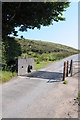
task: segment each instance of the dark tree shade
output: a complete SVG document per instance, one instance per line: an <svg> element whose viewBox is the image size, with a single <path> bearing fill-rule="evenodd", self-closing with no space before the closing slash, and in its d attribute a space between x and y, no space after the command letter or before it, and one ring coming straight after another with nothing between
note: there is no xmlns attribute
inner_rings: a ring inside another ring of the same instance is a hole
<svg viewBox="0 0 80 120"><path fill-rule="evenodd" d="M69 2L45 2L47 3L43 2L3 2L2 5L2 33L3 37L9 36L7 35L13 33L14 33L14 37L15 36L17 35L17 31L15 31L15 27L20 27L20 31L27 31L28 27L30 29L34 29L36 26L39 30L41 26L41 25L46 26L50 25L54 21L58 22L60 20L65 20L65 18L64 18L62 13L63 13L68 6L69 8Z"/></svg>

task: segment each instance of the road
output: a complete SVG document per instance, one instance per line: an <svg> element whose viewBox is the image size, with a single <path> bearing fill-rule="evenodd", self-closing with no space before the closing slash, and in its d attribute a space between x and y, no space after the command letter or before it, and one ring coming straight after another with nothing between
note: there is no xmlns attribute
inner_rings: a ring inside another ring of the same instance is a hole
<svg viewBox="0 0 80 120"><path fill-rule="evenodd" d="M63 60L61 60L57 62L52 63L46 67L33 74L29 77L23 76L18 76L17 78L13 79L9 82L6 83L2 85L2 117L5 118L59 118L72 117L76 117L79 115L76 113L71 113L71 115L69 115L71 111L70 112L70 108L74 102L74 98L77 97L78 80L76 78L72 78L74 79L72 83L72 80L68 80L68 85L64 85L62 80L63 66L64 61L73 59L74 61L78 59L78 55L74 55ZM76 107L75 109L77 110L77 106L74 107Z"/></svg>

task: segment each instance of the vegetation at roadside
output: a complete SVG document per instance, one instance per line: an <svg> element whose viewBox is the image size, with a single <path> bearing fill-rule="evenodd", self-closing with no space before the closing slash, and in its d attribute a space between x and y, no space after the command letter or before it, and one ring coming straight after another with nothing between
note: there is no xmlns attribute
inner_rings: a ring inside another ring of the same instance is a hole
<svg viewBox="0 0 80 120"><path fill-rule="evenodd" d="M12 78L18 75L17 74L16 72L11 73L13 72L7 71L0 71L0 83L3 83L8 81Z"/></svg>
<svg viewBox="0 0 80 120"><path fill-rule="evenodd" d="M42 61L44 62L40 62L38 65L35 61L34 64L34 69L36 70L46 67L49 63L50 65L51 61Z"/></svg>
<svg viewBox="0 0 80 120"><path fill-rule="evenodd" d="M68 81L66 80L64 80L63 84L68 84Z"/></svg>
<svg viewBox="0 0 80 120"><path fill-rule="evenodd" d="M2 71L3 76L2 78L3 82L4 82L10 79L14 76L16 75L17 70L16 65L16 59L20 57L23 58L26 56L29 58L33 57L34 59L34 66L35 70L37 70L44 67L50 63L54 61L60 60L71 55L79 53L79 51L73 48L59 44L49 42L45 42L40 40L30 40L22 38L23 39L13 38L15 37L11 38L9 37L7 38L2 40L2 57L1 55L2 59L2 67L3 73ZM15 71L15 75L14 74Z"/></svg>
<svg viewBox="0 0 80 120"><path fill-rule="evenodd" d="M35 66L39 68L39 65L41 68L42 62L44 66L44 62L47 63L48 63L58 60L62 59L71 55L79 53L77 52L79 51L75 49L70 47L59 44L48 42L41 41L37 40L32 40L24 39L12 38L8 37L6 40L2 40L2 47L3 51L2 56L3 66L3 70L11 71L12 72L16 71L16 59L19 57L24 58L26 56L30 58L33 57L35 62Z"/></svg>

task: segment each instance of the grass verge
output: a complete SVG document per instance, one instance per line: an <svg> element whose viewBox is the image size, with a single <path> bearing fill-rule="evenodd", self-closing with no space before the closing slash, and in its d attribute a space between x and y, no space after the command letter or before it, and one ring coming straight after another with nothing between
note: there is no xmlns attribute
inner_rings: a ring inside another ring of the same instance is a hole
<svg viewBox="0 0 80 120"><path fill-rule="evenodd" d="M15 72L11 73L13 72L7 71L0 71L0 83L4 83L7 82L12 79L12 78L17 76L17 73ZM41 62L38 64L35 62L34 63L34 69L37 70L45 67L50 63L52 62L50 61L43 62L45 61Z"/></svg>
<svg viewBox="0 0 80 120"><path fill-rule="evenodd" d="M11 73L13 72L7 71L0 71L0 83L3 83L8 81L14 77L18 75L17 74L16 72Z"/></svg>
<svg viewBox="0 0 80 120"><path fill-rule="evenodd" d="M35 62L34 63L34 70L38 70L45 67L49 64L53 62L51 61L43 61L38 64Z"/></svg>

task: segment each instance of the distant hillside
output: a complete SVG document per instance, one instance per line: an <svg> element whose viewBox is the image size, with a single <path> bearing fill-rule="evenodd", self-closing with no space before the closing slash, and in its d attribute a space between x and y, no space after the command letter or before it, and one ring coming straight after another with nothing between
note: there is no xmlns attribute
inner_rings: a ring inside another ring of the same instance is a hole
<svg viewBox="0 0 80 120"><path fill-rule="evenodd" d="M62 51L67 52L73 53L73 54L77 52L77 50L71 47L70 47L63 45L50 42L46 42L37 40L21 39L14 39L18 41L17 42L21 45L23 52L24 53L30 51L42 54L43 53L59 52L64 52Z"/></svg>
<svg viewBox="0 0 80 120"><path fill-rule="evenodd" d="M78 51L76 49L63 45L50 42L46 42L37 40L21 39L15 39L21 46L22 52L22 56L26 56L25 55L29 57L34 57L36 62L37 60L38 62L41 61L45 60L44 61L48 60L51 61L58 60L71 55L78 53Z"/></svg>
<svg viewBox="0 0 80 120"><path fill-rule="evenodd" d="M62 59L71 55L76 54L79 52L75 49L64 45L48 42L47 42L36 40L21 39L15 38L16 39L12 38L7 38L9 39L3 40L3 57L2 55L3 59L3 63L5 67L5 64L7 69L8 67L6 66L12 66L13 63L13 67L15 63L15 59L19 57L23 57L22 58L26 56L30 57L28 58L33 57L34 59L36 64L39 64L44 61L45 62L53 61Z"/></svg>

